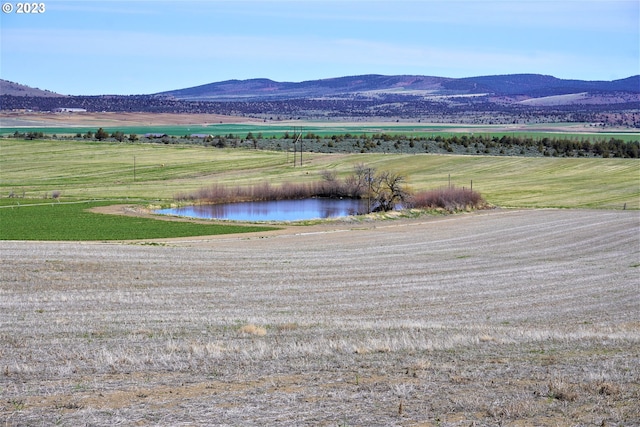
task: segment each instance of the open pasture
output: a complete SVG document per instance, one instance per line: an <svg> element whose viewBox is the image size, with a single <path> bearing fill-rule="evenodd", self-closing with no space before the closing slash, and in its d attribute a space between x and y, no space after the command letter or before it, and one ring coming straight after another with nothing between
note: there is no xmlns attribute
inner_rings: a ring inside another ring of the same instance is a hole
<svg viewBox="0 0 640 427"><path fill-rule="evenodd" d="M640 263L640 211L543 209L539 210L493 210L453 216L356 223L345 221L251 235L162 240L141 244L3 242L1 247L0 316L0 418L5 426L38 425L248 425L553 426L597 425L632 426L640 425L640 309L638 282Z"/></svg>
<svg viewBox="0 0 640 427"><path fill-rule="evenodd" d="M18 198L6 201L17 205L21 197L42 199L58 192L61 201L103 199L170 202L179 192L190 192L212 184L249 185L266 181L275 185L287 182L304 182L321 179L322 170L333 170L341 177L352 174L355 164L363 163L379 169L404 174L413 190L424 190L450 185L471 187L480 192L490 204L505 207L553 207L576 208L640 209L640 180L638 173L639 159L559 158L542 157L538 158L481 156L376 154L334 154L304 153L304 166L294 166L293 153L244 149L221 149L200 146L153 144L124 144L102 142L0 139L0 194L4 197L11 195Z"/></svg>

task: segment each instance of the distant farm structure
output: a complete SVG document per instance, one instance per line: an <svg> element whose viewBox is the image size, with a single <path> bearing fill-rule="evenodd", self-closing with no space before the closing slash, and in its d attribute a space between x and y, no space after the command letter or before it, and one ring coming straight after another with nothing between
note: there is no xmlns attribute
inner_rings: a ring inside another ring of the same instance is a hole
<svg viewBox="0 0 640 427"><path fill-rule="evenodd" d="M53 112L60 113L78 113L87 112L87 110L83 108L64 107L54 108Z"/></svg>

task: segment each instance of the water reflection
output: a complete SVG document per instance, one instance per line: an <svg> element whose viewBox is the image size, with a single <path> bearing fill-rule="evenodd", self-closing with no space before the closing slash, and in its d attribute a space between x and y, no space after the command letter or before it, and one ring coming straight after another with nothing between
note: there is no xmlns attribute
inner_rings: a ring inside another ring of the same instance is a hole
<svg viewBox="0 0 640 427"><path fill-rule="evenodd" d="M211 205L201 205L157 210L155 213L207 219L222 219L242 221L292 221L338 217L367 213L367 202L362 200L342 199L312 198L313 199L267 201L234 203Z"/></svg>

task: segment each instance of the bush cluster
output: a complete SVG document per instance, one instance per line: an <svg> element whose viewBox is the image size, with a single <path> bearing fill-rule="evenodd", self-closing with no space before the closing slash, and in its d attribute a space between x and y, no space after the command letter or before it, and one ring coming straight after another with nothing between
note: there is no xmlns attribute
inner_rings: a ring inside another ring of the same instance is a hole
<svg viewBox="0 0 640 427"><path fill-rule="evenodd" d="M451 187L444 187L437 189L420 192L412 195L409 199L407 204L409 208L442 209L450 211L454 211L470 209L476 209L484 207L486 203L479 192L463 188L453 186Z"/></svg>
<svg viewBox="0 0 640 427"><path fill-rule="evenodd" d="M285 183L279 186L272 185L267 182L245 187L214 184L189 193L180 193L174 196L175 201L215 204L251 201L288 200L318 197L364 199L370 199L369 210L374 211L388 211L400 206L404 208L426 208L431 209L440 208L452 211L481 208L486 204L478 192L456 187L449 187L412 194L403 184L405 180L404 176L386 171L378 171L363 164L357 164L353 173L341 181L333 171L321 171L322 180L306 183Z"/></svg>
<svg viewBox="0 0 640 427"><path fill-rule="evenodd" d="M178 201L196 201L202 203L230 203L248 201L283 200L290 200L317 197L347 197L358 198L362 196L356 192L351 193L338 182L332 183L323 181L306 183L285 183L279 186L272 185L266 182L245 187L237 186L228 186L216 183L189 193L179 193L173 197Z"/></svg>

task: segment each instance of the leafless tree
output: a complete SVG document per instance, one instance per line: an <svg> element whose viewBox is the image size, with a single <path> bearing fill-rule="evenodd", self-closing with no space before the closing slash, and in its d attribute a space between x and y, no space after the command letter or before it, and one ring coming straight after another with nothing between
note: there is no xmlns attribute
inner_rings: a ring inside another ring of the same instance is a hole
<svg viewBox="0 0 640 427"><path fill-rule="evenodd" d="M406 178L400 174L387 171L383 171L374 175L371 179L371 195L373 202L373 211L386 211L393 210L397 204L406 202L410 194L403 184Z"/></svg>
<svg viewBox="0 0 640 427"><path fill-rule="evenodd" d="M386 211L393 210L397 204L406 202L410 194L404 185L405 177L400 174L387 171L376 171L376 169L363 164L357 164L355 167L355 173L347 184L360 197L367 197L370 201L369 210L378 211Z"/></svg>

